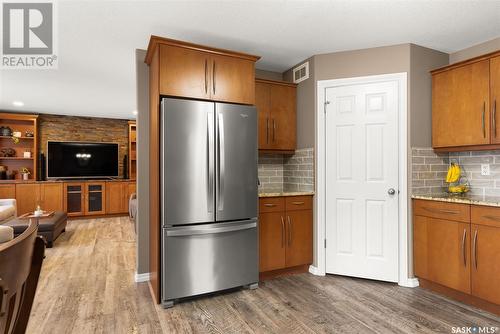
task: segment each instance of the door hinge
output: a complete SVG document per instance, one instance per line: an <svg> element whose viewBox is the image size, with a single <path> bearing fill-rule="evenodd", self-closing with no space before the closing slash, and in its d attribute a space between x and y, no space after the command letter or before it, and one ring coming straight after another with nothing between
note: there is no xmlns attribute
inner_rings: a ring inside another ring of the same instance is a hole
<svg viewBox="0 0 500 334"><path fill-rule="evenodd" d="M326 115L326 109L328 104L329 106L330 102L331 101L325 101L324 104L324 112Z"/></svg>
<svg viewBox="0 0 500 334"><path fill-rule="evenodd" d="M328 247L327 246L327 241L325 237L324 242L324 248Z"/></svg>

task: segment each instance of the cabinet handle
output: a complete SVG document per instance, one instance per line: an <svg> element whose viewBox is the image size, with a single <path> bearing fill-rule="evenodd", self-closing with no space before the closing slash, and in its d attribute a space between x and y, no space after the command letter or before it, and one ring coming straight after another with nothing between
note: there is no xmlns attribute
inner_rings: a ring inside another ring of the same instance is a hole
<svg viewBox="0 0 500 334"><path fill-rule="evenodd" d="M459 214L459 212L457 211L451 210L437 209L426 207L423 208L423 209L430 212L434 213L449 214Z"/></svg>
<svg viewBox="0 0 500 334"><path fill-rule="evenodd" d="M493 105L493 114L492 112L493 116L492 115L493 119L493 125L494 137L496 138L497 135L496 134L497 130L496 132L496 100L495 98Z"/></svg>
<svg viewBox="0 0 500 334"><path fill-rule="evenodd" d="M465 248L466 234L466 229L464 229L462 238L461 251L462 249L463 259L464 267L466 267L466 252Z"/></svg>
<svg viewBox="0 0 500 334"><path fill-rule="evenodd" d="M213 81L213 94L216 94L216 64L214 60L213 65L212 73L213 79L212 77Z"/></svg>
<svg viewBox="0 0 500 334"><path fill-rule="evenodd" d="M287 216L288 228L288 234L289 238L288 241L288 245L291 246L292 242L292 227L291 220L289 216Z"/></svg>
<svg viewBox="0 0 500 334"><path fill-rule="evenodd" d="M474 235L473 248L473 252L474 266L477 271L478 262L477 264L477 241L478 231L476 228Z"/></svg>
<svg viewBox="0 0 500 334"><path fill-rule="evenodd" d="M270 143L269 142L269 118L266 118L266 144Z"/></svg>
<svg viewBox="0 0 500 334"><path fill-rule="evenodd" d="M275 138L276 126L276 122L273 118L273 142L275 142Z"/></svg>
<svg viewBox="0 0 500 334"><path fill-rule="evenodd" d="M281 245L282 249L284 247L285 239L285 225L283 216L281 216L281 227L282 229L281 238L282 236L281 241Z"/></svg>
<svg viewBox="0 0 500 334"><path fill-rule="evenodd" d="M207 59L205 59L205 94L207 94L208 90L208 77L207 73L208 69Z"/></svg>
<svg viewBox="0 0 500 334"><path fill-rule="evenodd" d="M267 203L265 204L264 205L264 206L269 207L274 207L277 205L275 204Z"/></svg>
<svg viewBox="0 0 500 334"><path fill-rule="evenodd" d="M302 205L306 202L300 201L294 201L296 202L292 202L292 204L297 205Z"/></svg>
<svg viewBox="0 0 500 334"><path fill-rule="evenodd" d="M482 127L483 133L483 137L486 138L485 120L485 102L483 102L482 120Z"/></svg>

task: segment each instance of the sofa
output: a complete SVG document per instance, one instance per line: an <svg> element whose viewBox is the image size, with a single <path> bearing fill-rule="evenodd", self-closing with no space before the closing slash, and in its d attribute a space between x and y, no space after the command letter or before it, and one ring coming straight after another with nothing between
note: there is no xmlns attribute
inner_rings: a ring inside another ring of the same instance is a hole
<svg viewBox="0 0 500 334"><path fill-rule="evenodd" d="M17 216L17 208L15 199L0 199L0 243L6 242L12 240L14 236L14 229L9 226L3 225L13 219Z"/></svg>

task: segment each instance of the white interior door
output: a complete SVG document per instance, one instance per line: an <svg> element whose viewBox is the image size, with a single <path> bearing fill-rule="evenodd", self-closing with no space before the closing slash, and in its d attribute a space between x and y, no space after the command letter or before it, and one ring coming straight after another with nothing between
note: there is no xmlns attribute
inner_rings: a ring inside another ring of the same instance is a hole
<svg viewBox="0 0 500 334"><path fill-rule="evenodd" d="M394 282L398 282L398 97L398 81L385 81L326 88L325 92L326 104L325 126L326 140L326 208L325 212L326 224L326 272L336 274Z"/></svg>

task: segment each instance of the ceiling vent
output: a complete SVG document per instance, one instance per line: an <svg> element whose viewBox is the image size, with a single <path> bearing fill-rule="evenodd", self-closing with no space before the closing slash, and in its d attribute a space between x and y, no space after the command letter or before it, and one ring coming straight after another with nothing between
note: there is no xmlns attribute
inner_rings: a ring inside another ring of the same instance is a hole
<svg viewBox="0 0 500 334"><path fill-rule="evenodd" d="M294 83L298 83L305 80L309 78L309 62L306 62L302 64L293 69L293 81Z"/></svg>

